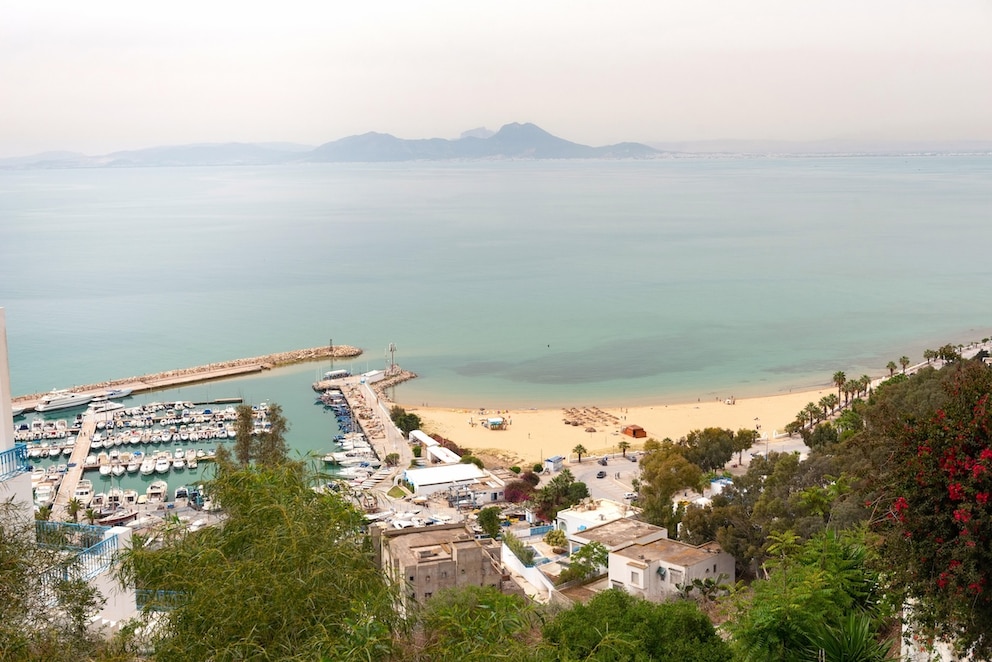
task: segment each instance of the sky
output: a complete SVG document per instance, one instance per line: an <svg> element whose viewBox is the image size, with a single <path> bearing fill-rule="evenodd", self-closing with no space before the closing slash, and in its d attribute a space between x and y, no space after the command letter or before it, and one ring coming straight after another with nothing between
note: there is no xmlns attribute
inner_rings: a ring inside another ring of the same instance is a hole
<svg viewBox="0 0 992 662"><path fill-rule="evenodd" d="M494 130L509 122L532 122L556 135L585 144L719 140L992 140L992 0L614 0L608 3L577 0L385 0L370 2L180 0L158 3L111 0L0 0L0 158L60 149L95 154L167 144L286 141L313 145L374 130L403 138L454 137L480 125Z"/></svg>

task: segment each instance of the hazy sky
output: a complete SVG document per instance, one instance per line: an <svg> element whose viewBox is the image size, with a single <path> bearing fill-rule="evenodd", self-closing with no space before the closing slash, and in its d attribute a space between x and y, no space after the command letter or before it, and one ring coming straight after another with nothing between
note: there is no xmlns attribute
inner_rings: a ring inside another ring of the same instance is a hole
<svg viewBox="0 0 992 662"><path fill-rule="evenodd" d="M587 144L712 139L992 139L992 0L662 0L595 2L565 0L305 2L279 1L174 0L160 3L98 0L0 0L0 157L61 148L91 154L165 144L231 141L294 141L313 145L373 129L406 138L455 137L465 129L529 120L562 137Z"/></svg>

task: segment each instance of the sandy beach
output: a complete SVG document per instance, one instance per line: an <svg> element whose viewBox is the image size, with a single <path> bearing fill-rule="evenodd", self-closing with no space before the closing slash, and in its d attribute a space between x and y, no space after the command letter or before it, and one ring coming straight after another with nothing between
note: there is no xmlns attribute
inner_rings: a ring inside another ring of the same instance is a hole
<svg viewBox="0 0 992 662"><path fill-rule="evenodd" d="M485 411L400 405L421 417L424 432L440 434L461 446L522 462L532 463L553 455L568 456L577 444L582 444L592 455L618 452L617 445L622 439L630 442L633 449L640 448L645 440L622 435L622 427L631 424L642 426L649 437L660 440L666 438L677 439L696 429L719 427L734 430L759 427L762 441L769 435L784 435L783 430L809 402L816 402L836 389L825 386L821 389L762 397L736 398L731 405L722 400L624 408L586 406L558 409L489 410ZM508 423L505 429L489 429L479 423L490 417L503 417ZM578 425L566 424L565 420L578 421Z"/></svg>

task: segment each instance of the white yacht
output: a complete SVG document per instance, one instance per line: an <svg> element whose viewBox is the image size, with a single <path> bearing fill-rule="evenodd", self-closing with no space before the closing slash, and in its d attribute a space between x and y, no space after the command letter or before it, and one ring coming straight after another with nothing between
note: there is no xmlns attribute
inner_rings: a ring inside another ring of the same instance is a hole
<svg viewBox="0 0 992 662"><path fill-rule="evenodd" d="M146 490L147 500L148 503L161 502L167 501L168 491L168 485L166 481L162 480L157 480L152 482Z"/></svg>
<svg viewBox="0 0 992 662"><path fill-rule="evenodd" d="M75 490L73 498L77 499L83 507L84 509L89 507L94 497L92 482L87 479L80 479Z"/></svg>
<svg viewBox="0 0 992 662"><path fill-rule="evenodd" d="M149 475L155 472L156 461L154 457L148 456L143 459L139 468L140 473L143 475Z"/></svg>
<svg viewBox="0 0 992 662"><path fill-rule="evenodd" d="M93 399L93 395L76 393L65 389L55 389L41 399L35 407L36 411L41 412L82 406L87 404Z"/></svg>
<svg viewBox="0 0 992 662"><path fill-rule="evenodd" d="M167 455L163 455L156 458L154 468L154 472L162 474L166 473L170 470L171 464L171 460Z"/></svg>

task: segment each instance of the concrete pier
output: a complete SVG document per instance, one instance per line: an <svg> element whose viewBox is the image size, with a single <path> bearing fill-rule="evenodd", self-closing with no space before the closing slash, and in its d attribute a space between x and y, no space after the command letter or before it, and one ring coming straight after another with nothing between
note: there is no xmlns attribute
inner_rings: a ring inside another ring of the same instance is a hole
<svg viewBox="0 0 992 662"><path fill-rule="evenodd" d="M84 461L89 453L91 441L96 429L96 418L88 414L84 419L81 429L77 436L69 462L69 467L62 480L51 510L53 519L70 520L67 510L68 502L72 499L83 472Z"/></svg>
<svg viewBox="0 0 992 662"><path fill-rule="evenodd" d="M355 358L363 352L360 348L344 345L330 346L297 350L189 368L74 387L70 390L80 393L99 395L110 389L121 388L130 388L135 393L139 393L166 389L191 384L233 377L255 373L281 366L330 358ZM32 411L45 393L14 397L12 403Z"/></svg>

